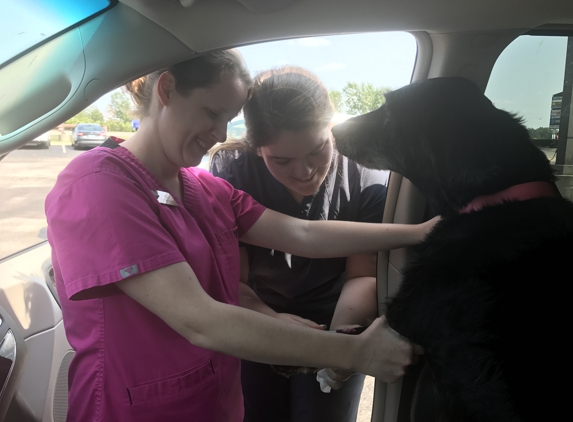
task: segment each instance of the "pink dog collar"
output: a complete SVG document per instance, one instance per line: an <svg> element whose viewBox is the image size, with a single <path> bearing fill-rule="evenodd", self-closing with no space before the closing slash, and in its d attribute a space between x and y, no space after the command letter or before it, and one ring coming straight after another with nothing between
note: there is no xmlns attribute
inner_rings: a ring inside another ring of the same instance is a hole
<svg viewBox="0 0 573 422"><path fill-rule="evenodd" d="M537 181L539 182L530 182L512 186L509 188L495 194L480 196L476 198L460 210L460 214L468 213L473 211L477 211L488 206L498 205L506 201L522 201L542 197L556 197L560 195L552 183Z"/></svg>

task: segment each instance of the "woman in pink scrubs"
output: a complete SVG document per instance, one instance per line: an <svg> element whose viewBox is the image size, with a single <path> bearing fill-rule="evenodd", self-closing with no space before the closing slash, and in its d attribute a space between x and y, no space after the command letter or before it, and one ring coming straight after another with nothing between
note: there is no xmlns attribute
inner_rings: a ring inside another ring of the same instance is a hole
<svg viewBox="0 0 573 422"><path fill-rule="evenodd" d="M164 69L139 80L132 88L144 115L139 130L128 140L114 148L103 146L77 156L63 171L45 202L52 258L67 336L76 353L70 366L68 421L149 421L238 422L243 420L243 404L240 383L240 358L266 363L350 369L393 383L413 360L413 346L390 330L382 317L360 336L347 336L283 322L238 306L239 241L311 258L336 257L418 244L436 222L419 225L392 225L330 221L302 221L264 208L243 192L234 189L229 183L195 167L213 144L225 141L227 122L239 113L248 96L251 80L240 56L234 50L205 55Z"/></svg>

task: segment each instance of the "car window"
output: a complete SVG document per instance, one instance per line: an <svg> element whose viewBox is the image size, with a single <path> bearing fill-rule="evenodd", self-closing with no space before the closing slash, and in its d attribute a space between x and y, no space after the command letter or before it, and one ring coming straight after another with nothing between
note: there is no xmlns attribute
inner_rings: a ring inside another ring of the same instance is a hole
<svg viewBox="0 0 573 422"><path fill-rule="evenodd" d="M230 138L238 138L242 137L245 133L246 131L246 127L244 122L244 118L240 117L241 118L235 119L228 123L227 130L227 137Z"/></svg>
<svg viewBox="0 0 573 422"><path fill-rule="evenodd" d="M513 113L521 117L529 132L533 143L545 153L558 177L557 185L561 193L568 198L573 199L573 143L571 142L573 126L570 122L570 113L573 70L573 37L561 36L525 35L518 38L505 49L496 62L486 89L486 95L497 107Z"/></svg>
<svg viewBox="0 0 573 422"><path fill-rule="evenodd" d="M0 2L0 44L2 48L0 52L0 65L12 59L32 47L49 39L53 36L81 22L99 12L103 11L117 1L103 0L50 0L46 1L30 0L8 0Z"/></svg>

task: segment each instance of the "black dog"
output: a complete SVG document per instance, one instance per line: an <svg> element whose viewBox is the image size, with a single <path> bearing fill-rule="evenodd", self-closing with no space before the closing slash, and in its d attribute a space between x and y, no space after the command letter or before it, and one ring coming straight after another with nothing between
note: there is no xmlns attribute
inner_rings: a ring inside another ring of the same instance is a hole
<svg viewBox="0 0 573 422"><path fill-rule="evenodd" d="M561 197L553 183L555 179L547 159L531 142L526 129L518 118L493 106L474 84L464 78L438 78L415 83L387 94L385 104L378 110L333 127L337 150L367 167L392 170L408 178L425 196L429 205L443 217L425 241L414 249L398 294L389 302L386 314L391 327L424 348L436 393L438 414L433 420L457 422L480 421L568 421L572 374L569 348L571 296L570 284L573 280L573 204Z"/></svg>

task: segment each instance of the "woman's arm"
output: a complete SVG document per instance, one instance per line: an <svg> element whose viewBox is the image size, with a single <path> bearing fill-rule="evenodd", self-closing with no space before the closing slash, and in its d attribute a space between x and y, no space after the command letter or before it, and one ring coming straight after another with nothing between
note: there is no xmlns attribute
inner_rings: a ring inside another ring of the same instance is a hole
<svg viewBox="0 0 573 422"><path fill-rule="evenodd" d="M323 329L326 328L310 320L292 314L284 313L278 313L265 303L264 303L247 283L248 280L249 268L248 254L246 248L242 247L240 249L240 265L241 263L239 290L239 296L240 306L264 314L284 321L303 325L317 329Z"/></svg>
<svg viewBox="0 0 573 422"><path fill-rule="evenodd" d="M188 263L182 262L116 282L119 288L159 317L186 339L195 345L246 359L264 363L348 369L375 376L387 382L393 382L403 375L406 367L412 362L413 347L389 328L383 318L377 319L367 331L357 337L330 333L293 324L287 324L276 319L239 307L214 301L203 289Z"/></svg>
<svg viewBox="0 0 573 422"><path fill-rule="evenodd" d="M370 325L377 316L376 273L376 254L362 254L350 256L346 260L346 280L343 287L338 301L336 307L330 328L335 329L350 325L357 325L366 326Z"/></svg>
<svg viewBox="0 0 573 422"><path fill-rule="evenodd" d="M311 221L299 219L266 209L257 221L241 239L243 242L300 256L311 258L345 257L363 253L394 249L413 245L419 243L430 231L439 218L439 216L425 223L415 225L368 223L364 223L341 221Z"/></svg>
<svg viewBox="0 0 573 422"><path fill-rule="evenodd" d="M374 321L377 315L376 277L376 254L363 254L348 257L346 261L346 280L337 303L330 328L337 329L352 325L368 326ZM342 387L343 383L356 372L329 368L325 368L318 372L318 377L322 378L322 382L336 390Z"/></svg>

